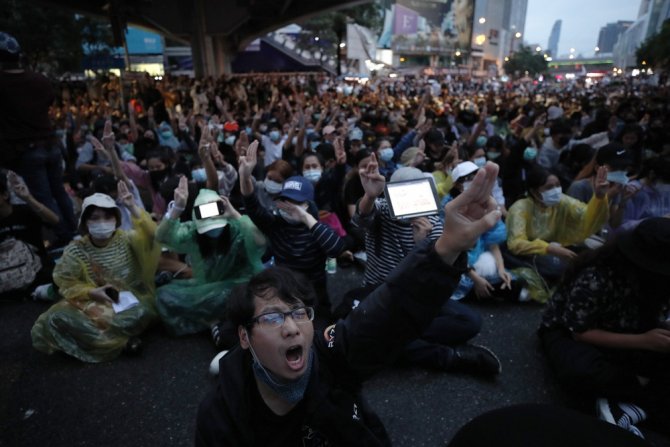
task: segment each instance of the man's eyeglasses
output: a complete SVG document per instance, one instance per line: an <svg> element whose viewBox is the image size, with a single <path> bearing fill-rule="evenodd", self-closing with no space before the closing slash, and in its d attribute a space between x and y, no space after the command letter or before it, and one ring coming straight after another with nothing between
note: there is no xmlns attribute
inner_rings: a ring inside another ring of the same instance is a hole
<svg viewBox="0 0 670 447"><path fill-rule="evenodd" d="M283 325L287 316L291 316L294 322L299 323L305 323L314 319L314 309L310 307L300 307L286 312L271 312L259 315L253 318L249 321L249 326L257 324L262 328L278 328Z"/></svg>

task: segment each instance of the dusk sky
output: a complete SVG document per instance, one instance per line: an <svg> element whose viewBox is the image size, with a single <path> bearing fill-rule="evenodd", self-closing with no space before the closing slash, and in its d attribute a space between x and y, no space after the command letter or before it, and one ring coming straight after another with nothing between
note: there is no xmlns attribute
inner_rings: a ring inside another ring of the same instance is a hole
<svg viewBox="0 0 670 447"><path fill-rule="evenodd" d="M559 19L563 21L561 31L558 51L559 55L568 54L570 48L576 48L576 54L582 53L585 57L593 55L600 29L608 23L615 22L619 20L635 20L640 6L640 0L560 0L556 1L538 0L528 0L528 7L525 28L524 40L526 44L538 44L544 49L547 45L550 32L555 21Z"/></svg>

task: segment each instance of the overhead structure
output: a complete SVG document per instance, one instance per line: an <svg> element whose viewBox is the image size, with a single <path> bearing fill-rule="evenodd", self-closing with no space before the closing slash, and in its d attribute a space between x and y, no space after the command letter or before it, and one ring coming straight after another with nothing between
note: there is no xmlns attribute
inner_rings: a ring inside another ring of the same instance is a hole
<svg viewBox="0 0 670 447"><path fill-rule="evenodd" d="M74 11L108 18L112 25L112 30L116 40L121 40L126 26L130 24L148 28L159 32L168 38L191 45L196 76L217 76L230 72L231 62L237 52L243 50L252 40L284 25L302 20L328 11L347 8L372 1L370 0L38 0L37 2L70 9Z"/></svg>

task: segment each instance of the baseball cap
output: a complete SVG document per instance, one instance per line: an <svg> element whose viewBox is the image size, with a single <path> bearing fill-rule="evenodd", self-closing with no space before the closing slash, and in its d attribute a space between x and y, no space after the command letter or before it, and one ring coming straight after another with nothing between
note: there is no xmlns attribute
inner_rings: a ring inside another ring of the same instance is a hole
<svg viewBox="0 0 670 447"><path fill-rule="evenodd" d="M236 132L239 130L239 126L237 122L235 121L228 121L224 123L223 130L229 132Z"/></svg>
<svg viewBox="0 0 670 447"><path fill-rule="evenodd" d="M470 161L466 161L458 164L453 170L451 176L454 182L458 181L459 179L467 176L478 170L480 168L476 164Z"/></svg>
<svg viewBox="0 0 670 447"><path fill-rule="evenodd" d="M596 155L596 162L599 166L608 165L615 170L621 170L626 168L632 164L632 160L627 150L619 143L609 143L599 149Z"/></svg>
<svg viewBox="0 0 670 447"><path fill-rule="evenodd" d="M302 176L293 176L284 181L282 186L282 190L279 195L279 198L289 199L295 202L302 203L308 201L312 201L314 198L314 190L311 182Z"/></svg>
<svg viewBox="0 0 670 447"><path fill-rule="evenodd" d="M560 118L563 116L564 112L562 108L557 106L550 106L547 110L547 120L552 121L550 120L555 120Z"/></svg>
<svg viewBox="0 0 670 447"><path fill-rule="evenodd" d="M94 193L84 199L78 224L78 228L82 233L83 220L83 216L85 216L87 208L94 206L100 208L110 209L114 210L117 222L117 228L121 223L121 213L116 203L113 198L106 194L100 193Z"/></svg>
<svg viewBox="0 0 670 447"><path fill-rule="evenodd" d="M349 133L349 139L353 141L356 140L362 140L363 136L363 134L362 130L356 127L352 129Z"/></svg>
<svg viewBox="0 0 670 447"><path fill-rule="evenodd" d="M323 136L328 135L332 133L336 130L334 126L330 125L328 125L324 127L323 132Z"/></svg>
<svg viewBox="0 0 670 447"><path fill-rule="evenodd" d="M4 32L0 32L0 60L11 61L18 61L21 50L20 46L15 38L9 34Z"/></svg>
<svg viewBox="0 0 670 447"><path fill-rule="evenodd" d="M201 219L197 219L195 213L195 207L208 203L219 201L222 199L217 192L204 188L199 191L194 203L194 208L192 212L192 220L195 222L197 233L202 234L214 229L225 227L228 223L227 219L221 216L217 216Z"/></svg>

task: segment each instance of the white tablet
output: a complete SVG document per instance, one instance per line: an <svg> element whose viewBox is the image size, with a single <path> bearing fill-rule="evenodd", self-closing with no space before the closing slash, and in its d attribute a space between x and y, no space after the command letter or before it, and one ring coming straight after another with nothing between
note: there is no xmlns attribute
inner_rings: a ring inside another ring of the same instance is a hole
<svg viewBox="0 0 670 447"><path fill-rule="evenodd" d="M385 187L385 195L390 207L391 217L399 219L408 219L416 217L432 215L438 214L439 209L439 205L437 193L435 185L431 178L427 178L387 183Z"/></svg>

